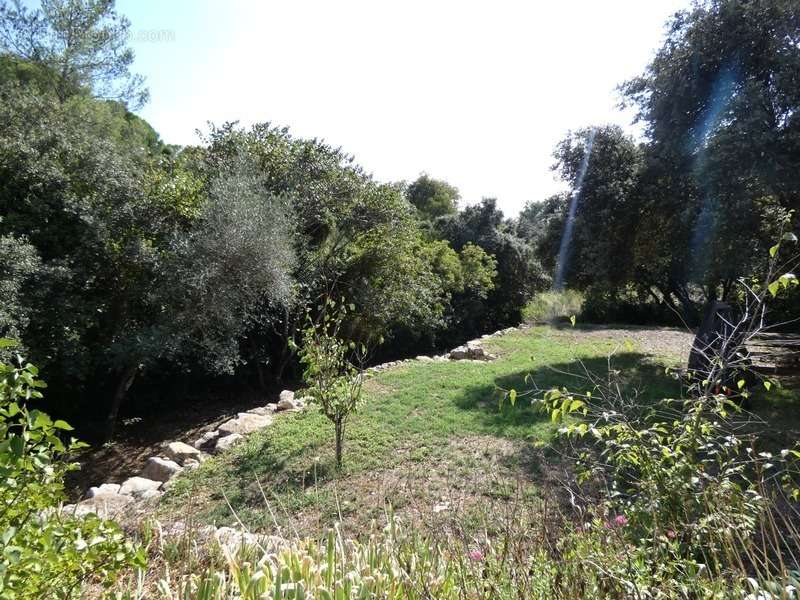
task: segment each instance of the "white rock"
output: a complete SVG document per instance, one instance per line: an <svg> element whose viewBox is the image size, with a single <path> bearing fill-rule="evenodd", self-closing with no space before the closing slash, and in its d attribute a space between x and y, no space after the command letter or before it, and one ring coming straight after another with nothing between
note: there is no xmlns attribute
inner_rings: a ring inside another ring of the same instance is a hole
<svg viewBox="0 0 800 600"><path fill-rule="evenodd" d="M245 412L263 416L266 415L270 415L274 413L276 409L276 404L272 403L261 407L256 407L248 410Z"/></svg>
<svg viewBox="0 0 800 600"><path fill-rule="evenodd" d="M279 403L284 400L293 401L295 395L293 391L288 390L284 390L280 392L279 397Z"/></svg>
<svg viewBox="0 0 800 600"><path fill-rule="evenodd" d="M116 493L100 493L93 497L82 501L76 504L74 510L74 515L83 516L93 513L104 519L113 517L122 512L133 500L133 497Z"/></svg>
<svg viewBox="0 0 800 600"><path fill-rule="evenodd" d="M213 431L209 431L203 434L198 438L197 438L193 444L195 448L202 449L206 448L213 447L220 436L219 431L215 430Z"/></svg>
<svg viewBox="0 0 800 600"><path fill-rule="evenodd" d="M259 415L251 413L238 413L238 416L222 424L219 428L220 437L227 436L235 433L243 435L249 434L253 432L268 426L272 423L273 417L269 415Z"/></svg>
<svg viewBox="0 0 800 600"><path fill-rule="evenodd" d="M165 454L180 465L184 465L187 460L193 460L200 461L202 454L198 449L182 442L177 441L169 443L165 451Z"/></svg>
<svg viewBox="0 0 800 600"><path fill-rule="evenodd" d="M143 477L136 476L130 478L123 482L118 494L138 497L146 491L159 489L162 485L162 481L157 481Z"/></svg>
<svg viewBox="0 0 800 600"><path fill-rule="evenodd" d="M422 362L433 362L434 359L429 356L421 355L416 357L416 360Z"/></svg>
<svg viewBox="0 0 800 600"><path fill-rule="evenodd" d="M140 495L139 498L144 501L148 500L157 499L162 496L164 492L157 490L151 489L147 490Z"/></svg>
<svg viewBox="0 0 800 600"><path fill-rule="evenodd" d="M106 493L115 494L120 493L120 484L108 483L104 483L99 486L90 487L85 496L86 499L92 498L100 494Z"/></svg>
<svg viewBox="0 0 800 600"><path fill-rule="evenodd" d="M146 478L158 481L165 482L169 480L176 475L181 472L182 468L179 464L173 461L159 457L150 457L147 461L141 475Z"/></svg>
<svg viewBox="0 0 800 600"><path fill-rule="evenodd" d="M245 437L238 433L232 433L232 434L220 437L219 438L216 443L215 450L218 452L227 450L240 441Z"/></svg>
<svg viewBox="0 0 800 600"><path fill-rule="evenodd" d="M467 346L460 346L455 348L449 352L448 357L453 360L462 360L468 358L469 354L469 350L468 350Z"/></svg>

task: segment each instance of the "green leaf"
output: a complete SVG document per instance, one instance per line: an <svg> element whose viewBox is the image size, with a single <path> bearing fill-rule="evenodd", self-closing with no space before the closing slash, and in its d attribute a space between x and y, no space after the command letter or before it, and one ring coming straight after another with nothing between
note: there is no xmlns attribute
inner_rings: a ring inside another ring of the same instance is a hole
<svg viewBox="0 0 800 600"><path fill-rule="evenodd" d="M791 232L787 232L782 235L782 240L788 241L796 243L798 241L798 237L793 233Z"/></svg>
<svg viewBox="0 0 800 600"><path fill-rule="evenodd" d="M766 379L763 383L766 390L769 391L772 385L773 384L769 381L766 381Z"/></svg>
<svg viewBox="0 0 800 600"><path fill-rule="evenodd" d="M744 379L741 379L737 381L737 386L740 390L744 388L745 384L746 383Z"/></svg>
<svg viewBox="0 0 800 600"><path fill-rule="evenodd" d="M779 249L780 245L781 244L777 244L773 246L769 249L770 258L771 257L775 257Z"/></svg>
<svg viewBox="0 0 800 600"><path fill-rule="evenodd" d="M68 423L62 420L57 420L53 423L53 427L64 430L70 431L74 429L73 427L68 424Z"/></svg>
<svg viewBox="0 0 800 600"><path fill-rule="evenodd" d="M5 348L16 347L19 343L15 341L10 339L4 338L0 338L0 348Z"/></svg>
<svg viewBox="0 0 800 600"><path fill-rule="evenodd" d="M24 448L24 443L23 439L19 436L13 436L10 440L10 448L13 454L16 458L20 458L22 456Z"/></svg>
<svg viewBox="0 0 800 600"><path fill-rule="evenodd" d="M516 401L517 394L515 389L511 389L509 392L509 400L511 405L514 406Z"/></svg>
<svg viewBox="0 0 800 600"><path fill-rule="evenodd" d="M774 297L776 296L780 288L780 281L774 281L768 285L768 289L769 291L772 295Z"/></svg>
<svg viewBox="0 0 800 600"><path fill-rule="evenodd" d="M570 316L570 322L573 327L575 327L576 323L576 317L577 316L574 315Z"/></svg>

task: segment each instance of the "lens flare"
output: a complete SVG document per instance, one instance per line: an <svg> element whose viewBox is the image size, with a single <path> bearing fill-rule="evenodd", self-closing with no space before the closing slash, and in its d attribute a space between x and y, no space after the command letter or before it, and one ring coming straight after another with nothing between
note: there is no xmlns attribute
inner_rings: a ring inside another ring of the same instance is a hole
<svg viewBox="0 0 800 600"><path fill-rule="evenodd" d="M596 133L596 129L592 129L587 137L583 158L579 168L575 184L575 190L570 199L569 209L560 245L556 269L554 284L555 291L563 291L564 287L564 278L569 259L569 255L577 206L582 189L591 154Z"/></svg>

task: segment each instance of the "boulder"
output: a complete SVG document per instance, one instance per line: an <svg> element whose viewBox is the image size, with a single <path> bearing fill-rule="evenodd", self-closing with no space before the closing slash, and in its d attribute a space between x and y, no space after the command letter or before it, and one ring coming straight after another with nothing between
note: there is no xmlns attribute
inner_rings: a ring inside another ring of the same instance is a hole
<svg viewBox="0 0 800 600"><path fill-rule="evenodd" d="M194 460L199 462L202 458L202 453L196 448L182 442L177 441L169 443L164 453L171 459L180 465L184 465L187 460Z"/></svg>
<svg viewBox="0 0 800 600"><path fill-rule="evenodd" d="M281 401L293 401L295 395L293 391L288 390L284 390L280 392L279 397L279 405Z"/></svg>
<svg viewBox="0 0 800 600"><path fill-rule="evenodd" d="M233 433L228 435L220 437L219 438L216 443L215 450L218 452L227 450L240 441L245 437L238 433Z"/></svg>
<svg viewBox="0 0 800 600"><path fill-rule="evenodd" d="M149 490L158 490L162 485L162 481L157 481L143 477L132 477L123 482L118 494L139 497L145 492Z"/></svg>
<svg viewBox="0 0 800 600"><path fill-rule="evenodd" d="M272 403L264 406L258 407L253 408L246 411L248 413L264 416L266 415L270 415L274 413L276 409L276 403Z"/></svg>
<svg viewBox="0 0 800 600"><path fill-rule="evenodd" d="M173 461L159 457L150 457L142 471L142 476L149 479L164 482L169 480L180 472L182 468L179 464Z"/></svg>
<svg viewBox="0 0 800 600"><path fill-rule="evenodd" d="M100 494L118 494L120 491L120 484L108 483L104 483L99 486L90 487L85 496L86 499L92 498Z"/></svg>
<svg viewBox="0 0 800 600"><path fill-rule="evenodd" d="M88 514L93 513L104 519L111 518L122 512L134 500L132 496L116 493L104 492L79 502L74 506L65 507L65 509L72 512L77 516L84 516Z"/></svg>
<svg viewBox="0 0 800 600"><path fill-rule="evenodd" d="M460 346L455 348L449 352L448 357L452 360L463 360L469 357L469 351L467 346Z"/></svg>
<svg viewBox="0 0 800 600"><path fill-rule="evenodd" d="M270 415L259 415L251 413L238 413L238 416L222 424L219 428L219 433L221 437L234 434L246 435L268 426L272 423L273 419Z"/></svg>
<svg viewBox="0 0 800 600"><path fill-rule="evenodd" d="M495 358L493 355L486 353L479 340L472 340L463 345L451 350L447 356L452 360L490 360Z"/></svg>
<svg viewBox="0 0 800 600"><path fill-rule="evenodd" d="M209 431L203 434L198 438L194 442L194 447L199 449L212 448L215 444L220 435L219 431L215 430L213 431Z"/></svg>
<svg viewBox="0 0 800 600"><path fill-rule="evenodd" d="M157 499L161 497L164 492L159 490L151 489L147 490L140 495L139 498L144 501Z"/></svg>

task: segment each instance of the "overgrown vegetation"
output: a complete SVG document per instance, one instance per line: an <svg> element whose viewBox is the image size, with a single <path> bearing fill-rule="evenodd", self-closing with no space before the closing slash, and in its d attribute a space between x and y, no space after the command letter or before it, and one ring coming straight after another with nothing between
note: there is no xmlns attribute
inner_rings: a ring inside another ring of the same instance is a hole
<svg viewBox="0 0 800 600"><path fill-rule="evenodd" d="M0 598L77 598L82 596L83 586L89 583L111 585L123 569L145 566L145 556L125 535L116 523L90 515L84 518L60 512L61 503L65 500L64 477L68 471L77 468L77 464L68 461L69 455L82 446L72 437L65 443L61 437L72 428L62 420L52 420L47 414L27 405L42 398L41 390L47 386L38 377L38 369L18 356L15 365L0 363L0 516ZM0 339L0 348L11 349L14 345L9 339Z"/></svg>
<svg viewBox="0 0 800 600"><path fill-rule="evenodd" d="M768 375L751 345L770 330L796 328L799 302L792 216L800 203L800 6L796 0L700 0L671 18L663 45L642 75L620 85L620 93L645 128L642 141L602 123L573 131L556 147L554 169L571 188L506 219L493 197L463 201L454 185L423 173L413 182L379 182L341 149L269 123L210 125L198 146L170 147L135 113L148 95L128 47L129 24L109 0L42 0L40 6L0 1L0 598L67 598L108 592L117 599L350 598L705 598L792 599L800 596L799 471L790 418L762 419L774 393L794 412L792 382ZM197 523L178 540L160 525L115 522L60 511L72 454L84 446L69 437L65 414L90 434L110 440L130 398L152 393L164 403L214 383L234 393L295 384L302 380L313 409L286 416L174 480L155 514ZM431 354L524 320L533 327L481 341L495 361L448 361L425 356L376 373L366 369L368 361ZM687 362L689 340L674 331L576 327L576 322L698 323L704 326ZM216 542L203 527L213 522L254 530L244 549ZM17 352L46 368L53 389L45 406L37 369ZM776 340L795 352L797 340Z"/></svg>

